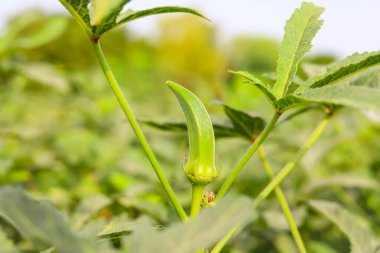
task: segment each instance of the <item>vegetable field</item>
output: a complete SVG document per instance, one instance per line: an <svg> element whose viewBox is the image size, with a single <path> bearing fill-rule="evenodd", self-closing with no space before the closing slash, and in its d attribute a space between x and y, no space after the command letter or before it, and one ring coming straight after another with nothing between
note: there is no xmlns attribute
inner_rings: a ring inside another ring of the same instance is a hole
<svg viewBox="0 0 380 253"><path fill-rule="evenodd" d="M313 40L327 23L323 22L324 8L308 2L301 3L284 25L284 33L281 41L258 36L239 36L225 43L219 43L216 29L209 18L199 10L178 6L160 6L143 10L128 9L129 0L59 0L66 14L50 14L37 10L23 12L10 19L0 38L0 253L207 253L379 253L380 247L380 52L355 52L343 58L332 54L313 53ZM129 24L153 15L160 15L157 32L150 37L139 37L127 28Z"/></svg>

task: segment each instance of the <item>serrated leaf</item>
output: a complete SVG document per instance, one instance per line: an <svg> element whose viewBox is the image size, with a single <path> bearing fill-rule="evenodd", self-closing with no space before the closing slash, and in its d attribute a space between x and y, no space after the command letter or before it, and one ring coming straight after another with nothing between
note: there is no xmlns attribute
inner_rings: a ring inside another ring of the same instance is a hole
<svg viewBox="0 0 380 253"><path fill-rule="evenodd" d="M318 200L310 201L310 205L321 213L325 216L331 221L338 226L341 231L347 236L350 241L351 245L351 253L375 253L378 248L379 244L379 239L375 237L373 233L370 229L368 222L366 222L360 217L350 212L339 204L333 202Z"/></svg>
<svg viewBox="0 0 380 253"><path fill-rule="evenodd" d="M115 0L111 1L107 0L91 0L91 4L90 13L92 29L93 33L98 36L110 30L116 26L118 17L123 8L131 0Z"/></svg>
<svg viewBox="0 0 380 253"><path fill-rule="evenodd" d="M83 241L73 234L65 222L63 216L52 206L48 203L44 202L38 202L30 198L17 188L4 187L0 189L0 215L15 227L25 238L31 241L36 245L54 246L59 253L66 253L79 252L77 253L92 252L84 250L84 239Z"/></svg>
<svg viewBox="0 0 380 253"><path fill-rule="evenodd" d="M161 7L157 7L149 9L138 11L134 11L130 9L120 14L114 27L119 26L125 23L138 19L145 17L159 14L172 13L186 13L195 15L206 19L203 15L196 11L192 9L184 7L176 6L165 6Z"/></svg>
<svg viewBox="0 0 380 253"><path fill-rule="evenodd" d="M320 7L318 7L311 3L304 2L300 8L295 10L291 18L287 22L285 28L285 34L280 48L277 69L277 80L272 90L274 95L277 99L281 98L285 93L293 78L297 71L298 66L303 57L312 47L311 42L323 23L319 18L324 9Z"/></svg>
<svg viewBox="0 0 380 253"><path fill-rule="evenodd" d="M253 84L261 90L273 107L276 107L277 100L276 98L269 87L260 79L257 77L247 72L243 71L228 71L231 73L238 76L242 77L246 79L251 83Z"/></svg>
<svg viewBox="0 0 380 253"><path fill-rule="evenodd" d="M359 109L366 110L372 110L380 113L380 90L366 87L359 86L341 85L335 85L333 86L327 86L319 88L309 89L305 90L303 94L297 98L304 100L305 102L324 103L347 106Z"/></svg>
<svg viewBox="0 0 380 253"><path fill-rule="evenodd" d="M231 121L234 127L234 130L243 136L247 139L251 141L254 141L259 134L261 133L264 128L266 124L266 122L260 117L253 117L246 113L245 112L234 109L226 105L223 105L224 111Z"/></svg>
<svg viewBox="0 0 380 253"><path fill-rule="evenodd" d="M92 34L90 21L90 17L89 13L88 6L90 0L59 0L63 6L64 6L80 25L89 35Z"/></svg>
<svg viewBox="0 0 380 253"><path fill-rule="evenodd" d="M149 227L138 227L132 236L130 248L136 253L144 253L148 252L163 253L172 252L191 253L201 248L207 248L213 245L231 229L238 224L243 225L254 218L252 214L252 201L244 197L229 196L219 201L214 208L208 208L204 210L195 218L185 223L177 223L171 226L162 232L155 231ZM149 237L149 243L146 242Z"/></svg>
<svg viewBox="0 0 380 253"><path fill-rule="evenodd" d="M367 52L360 54L356 53L342 60L332 64L324 75L316 76L309 79L295 92L298 94L300 94L307 89L312 88L316 88L336 84L341 81L354 75L356 75L365 70L380 64L380 51L378 51L369 53Z"/></svg>

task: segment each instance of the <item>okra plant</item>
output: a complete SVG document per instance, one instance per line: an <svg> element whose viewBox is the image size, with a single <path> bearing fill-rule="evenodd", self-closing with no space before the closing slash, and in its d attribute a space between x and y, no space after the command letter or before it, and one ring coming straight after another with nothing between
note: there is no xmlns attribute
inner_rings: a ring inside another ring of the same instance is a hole
<svg viewBox="0 0 380 253"><path fill-rule="evenodd" d="M128 120L143 150L181 222L159 231L152 229L150 224L143 222L132 230L122 229L90 237L80 236L70 230L59 213L51 206L36 202L19 190L6 187L0 190L0 215L17 229L42 252L116 252L106 243L117 235L122 241L121 252L208 252L217 253L223 250L231 238L237 235L247 224L255 219L260 205L274 192L285 216L298 251L302 253L308 252L290 206L280 184L296 169L299 162L323 133L331 118L344 107L380 112L380 90L367 78L379 74L380 52L357 53L329 65L323 74L296 79L299 68L306 54L312 47L311 42L324 22L320 19L324 9L306 1L295 11L285 26L285 32L279 51L278 63L274 82L262 75L251 74L245 71L229 70L231 74L258 88L263 94L274 110L268 123L261 117L254 117L221 102L222 107L229 120L228 124L213 123L204 105L194 94L179 84L168 80L167 85L177 99L184 113L185 119L184 123L177 123L176 128L188 133L189 154L182 169L192 187L192 199L190 211L184 208L173 189L140 126L140 122L136 118L102 50L102 39L110 31L126 23L148 16L166 13L181 12L207 19L197 11L185 7L169 6L137 11L130 9L123 11L130 0L59 0L86 33L106 78L120 106ZM291 159L285 163L276 175L262 145L273 130L295 117L312 111L320 111L324 116ZM340 205L333 202L313 200L308 205L337 225L350 240L352 253L375 253L379 248L379 239L350 212ZM254 199L234 194L226 196L241 172L257 151L270 181ZM223 157L220 162L227 177L218 178L222 186L215 192L206 192L206 186L215 182L220 170L215 161L215 137L243 138L250 146L237 162L234 168L223 168ZM168 123L164 124L151 121L141 122L162 129L170 130L174 124ZM31 218L36 216L43 217L47 222Z"/></svg>

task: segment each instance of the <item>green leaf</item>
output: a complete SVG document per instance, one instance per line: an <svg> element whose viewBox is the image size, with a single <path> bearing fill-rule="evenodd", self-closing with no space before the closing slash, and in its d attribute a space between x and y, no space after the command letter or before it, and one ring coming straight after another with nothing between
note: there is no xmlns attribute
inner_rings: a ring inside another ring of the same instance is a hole
<svg viewBox="0 0 380 253"><path fill-rule="evenodd" d="M176 6L164 6L162 7L157 7L149 9L138 11L134 11L130 9L119 15L116 22L118 22L113 26L115 27L119 26L125 23L138 19L149 16L158 14L171 13L187 13L195 15L206 19L203 15L196 11L192 9L184 7Z"/></svg>
<svg viewBox="0 0 380 253"><path fill-rule="evenodd" d="M0 189L0 216L7 220L10 223L26 238L31 241L36 245L54 246L59 253L69 253L76 252L80 253L85 252L94 252L84 250L84 240L79 238L71 232L60 213L52 206L45 202L40 203L30 198L17 188L4 187Z"/></svg>
<svg viewBox="0 0 380 253"><path fill-rule="evenodd" d="M285 28L285 34L280 48L277 69L277 80L272 90L274 95L277 99L281 98L286 92L288 87L297 71L298 66L303 57L312 47L311 42L313 38L320 28L323 22L319 18L324 9L316 6L311 3L304 2L300 8L295 10L291 18L287 22Z"/></svg>
<svg viewBox="0 0 380 253"><path fill-rule="evenodd" d="M299 101L303 101L308 103L312 102L317 103L323 103L348 106L359 109L368 110L372 110L380 113L380 90L366 87L345 85L335 85L333 86L329 86L318 88L308 89L299 97Z"/></svg>
<svg viewBox="0 0 380 253"><path fill-rule="evenodd" d="M118 17L123 8L131 0L115 0L111 1L107 0L91 0L90 17L92 28L93 33L98 36L110 30L116 26L117 20Z"/></svg>
<svg viewBox="0 0 380 253"><path fill-rule="evenodd" d="M378 51L369 53L367 52L360 54L356 53L340 61L338 61L329 67L324 75L316 76L309 79L295 92L298 94L300 94L307 89L312 88L316 88L336 84L341 81L347 78L357 75L361 72L377 65L380 63L380 51Z"/></svg>
<svg viewBox="0 0 380 253"><path fill-rule="evenodd" d="M371 253L375 253L379 244L379 239L375 237L373 233L370 229L368 222L366 222L360 217L348 211L344 207L337 203L319 200L310 201L310 205L325 216L339 227L340 230L347 236L350 241L352 249L350 253L362 253L366 252Z"/></svg>
<svg viewBox="0 0 380 253"><path fill-rule="evenodd" d="M243 71L228 71L231 73L235 75L240 76L246 79L251 83L253 84L261 90L273 107L276 107L277 101L276 97L274 95L269 87L261 80L257 77L247 72Z"/></svg>
<svg viewBox="0 0 380 253"><path fill-rule="evenodd" d="M134 253L144 253L148 252L163 253L172 252L191 253L201 248L207 248L213 245L236 225L243 225L255 217L252 214L252 201L244 197L229 196L217 202L215 207L204 210L195 218L185 223L176 223L165 230L161 232L155 231L148 226L138 227L132 236L130 247Z"/></svg>
<svg viewBox="0 0 380 253"><path fill-rule="evenodd" d="M234 130L247 139L251 141L254 141L264 128L266 124L264 120L260 117L253 117L246 113L245 112L234 109L226 105L223 105L225 113L229 118L234 126Z"/></svg>
<svg viewBox="0 0 380 253"><path fill-rule="evenodd" d="M86 32L90 35L92 34L88 6L90 0L59 0L61 3L69 12Z"/></svg>
<svg viewBox="0 0 380 253"><path fill-rule="evenodd" d="M186 121L188 127L189 145L190 152L189 156L189 160L185 168L186 176L194 183L199 183L206 184L212 181L217 175L217 171L215 167L215 141L213 129L211 121L206 109L200 100L192 93L188 90L177 84L169 81L167 84L177 98L182 108L185 115Z"/></svg>

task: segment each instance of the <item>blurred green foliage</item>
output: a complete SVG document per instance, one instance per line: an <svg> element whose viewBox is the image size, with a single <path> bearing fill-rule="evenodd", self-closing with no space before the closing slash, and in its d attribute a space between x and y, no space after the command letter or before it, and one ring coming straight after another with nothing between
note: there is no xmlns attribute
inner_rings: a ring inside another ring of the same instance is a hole
<svg viewBox="0 0 380 253"><path fill-rule="evenodd" d="M52 16L36 11L21 14L11 20L0 38L0 184L22 187L39 199L47 199L66 214L75 229L85 231L94 221L104 225L117 219L128 223L145 216L154 224L167 224L175 219L175 215L105 80L86 37L75 22L65 16ZM158 25L157 37L152 38L137 38L129 30L117 29L104 38L103 47L127 97L131 100L133 107L140 118L160 121L171 120L183 120L180 109L164 83L168 79L178 82L191 89L205 102L216 121L226 122L222 106L206 102L215 99L223 100L226 104L255 115L269 116L270 107L256 88L227 73L228 69L244 69L251 72L262 73L269 79L276 66L278 43L272 39L256 37L237 37L226 46L218 44L216 31L208 22L188 17L163 18ZM369 221L376 234L380 236L380 157L380 133L379 116L365 112L341 110L333 119L328 131L283 185L284 189L310 253L328 253L349 252L347 239L335 226L307 205L308 200L318 198L339 202L349 210ZM260 207L259 217L231 242L223 252L238 252L295 253L293 242L277 201L273 196ZM173 134L143 127L175 190L188 209L190 202L190 187L182 171L187 142L185 134ZM312 111L285 122L276 129L264 146L275 169L279 169L295 152L316 123L324 116ZM240 139L222 138L217 141L217 153L221 175L217 180L216 188L248 146L248 142ZM234 186L233 191L254 197L269 182L258 159L254 157ZM9 240L24 253L31 248L5 220L1 220L0 242ZM334 60L332 56L318 55L308 59L297 74L300 79L307 77L310 71L315 71ZM112 244L118 248L123 240L114 239Z"/></svg>

